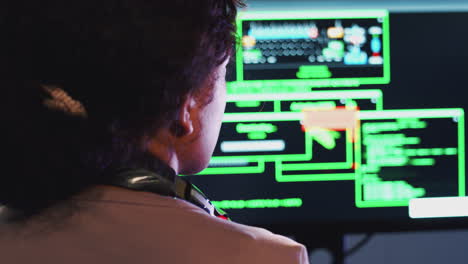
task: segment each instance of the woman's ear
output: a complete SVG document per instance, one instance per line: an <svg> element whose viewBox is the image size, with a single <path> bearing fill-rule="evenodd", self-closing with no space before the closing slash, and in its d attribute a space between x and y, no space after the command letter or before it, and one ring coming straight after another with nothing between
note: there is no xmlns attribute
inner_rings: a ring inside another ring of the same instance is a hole
<svg viewBox="0 0 468 264"><path fill-rule="evenodd" d="M180 109L176 117L171 126L171 132L175 137L179 138L192 135L195 129L195 119L198 113L198 109L196 100L195 100L194 96L189 95L185 100Z"/></svg>

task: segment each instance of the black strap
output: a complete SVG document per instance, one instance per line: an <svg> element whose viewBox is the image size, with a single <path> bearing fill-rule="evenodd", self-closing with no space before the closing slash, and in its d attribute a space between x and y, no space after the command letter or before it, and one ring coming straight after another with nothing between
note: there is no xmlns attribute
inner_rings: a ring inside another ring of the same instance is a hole
<svg viewBox="0 0 468 264"><path fill-rule="evenodd" d="M224 219L229 219L225 212L216 208L204 194L195 186L181 177L170 171L164 175L159 174L155 172L144 169L124 168L126 169L120 169L114 172L112 177L110 177L110 184L117 186L139 191L145 191L167 196L176 197L187 201L201 208L211 215Z"/></svg>

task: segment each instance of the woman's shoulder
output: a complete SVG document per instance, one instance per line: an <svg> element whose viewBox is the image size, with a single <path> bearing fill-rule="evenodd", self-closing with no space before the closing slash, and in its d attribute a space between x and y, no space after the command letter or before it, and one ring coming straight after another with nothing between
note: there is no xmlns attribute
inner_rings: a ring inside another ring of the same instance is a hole
<svg viewBox="0 0 468 264"><path fill-rule="evenodd" d="M80 209L64 221L60 226L54 225L45 232L34 232L43 229L40 224L32 225L33 235L7 237L0 235L0 245L12 248L6 256L16 260L20 254L15 248L30 248L31 255L22 263L26 263L34 257L60 259L96 258L95 253L99 251L99 258L102 263L126 263L127 258L139 263L191 263L209 264L214 263L236 264L289 263L308 264L306 251L303 246L288 238L274 234L264 229L240 224L211 216L198 207L182 200L146 192L139 192L121 188L106 186L97 186L96 188L75 198ZM55 251L58 245L61 249L60 254Z"/></svg>

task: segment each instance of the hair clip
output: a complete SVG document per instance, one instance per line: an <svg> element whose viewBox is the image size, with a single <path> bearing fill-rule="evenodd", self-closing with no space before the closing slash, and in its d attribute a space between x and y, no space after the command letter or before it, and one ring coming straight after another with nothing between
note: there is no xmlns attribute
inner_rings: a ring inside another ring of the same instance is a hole
<svg viewBox="0 0 468 264"><path fill-rule="evenodd" d="M67 92L60 88L56 87L42 85L43 90L51 97L43 101L43 105L50 109L60 111L73 116L77 116L85 118L87 117L87 112L85 108L81 102L74 99L69 96Z"/></svg>

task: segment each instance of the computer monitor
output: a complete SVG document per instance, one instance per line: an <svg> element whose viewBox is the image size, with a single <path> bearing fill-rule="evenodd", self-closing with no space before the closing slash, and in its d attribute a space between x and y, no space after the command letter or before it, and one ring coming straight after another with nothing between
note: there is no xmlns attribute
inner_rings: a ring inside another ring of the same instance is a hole
<svg viewBox="0 0 468 264"><path fill-rule="evenodd" d="M366 77L352 67L347 67L349 78L379 80L379 82L340 87L328 82L329 86L314 86L312 82L303 82L292 79L283 82L271 77L280 72L290 73L290 69L281 64L277 68L265 67L260 79L252 82L238 79L230 83L226 111L219 140L209 167L197 175L186 176L196 185L206 192L215 205L227 211L235 221L293 233L299 230L318 228L344 232L428 229L466 227L468 202L466 198L465 151L465 119L464 110L468 105L463 88L468 84L468 50L463 48L468 44L468 37L459 33L464 27L462 21L468 21L468 13L398 13L389 15L384 10L336 12L336 18L332 12L299 12L302 21L319 26L326 13L327 21L341 21L343 27L359 24L364 14L373 14L372 23L382 23L382 40L386 34L392 39L382 42L392 44L382 53L383 65L366 65L385 73L392 62L391 82L387 84L391 76ZM281 22L292 21L299 16L294 12L279 13L241 14L237 25L262 25L262 32L268 32L266 25L276 28L279 24L271 22L273 17L281 15ZM323 61L312 66L326 67L332 72L338 61ZM361 17L345 23L344 13ZM256 70L248 71L256 79L254 72L261 72L261 63L256 63ZM287 31L296 37L297 31ZM237 57L237 72L241 68ZM245 49L243 42L237 49ZM249 34L247 29L242 37Z"/></svg>

